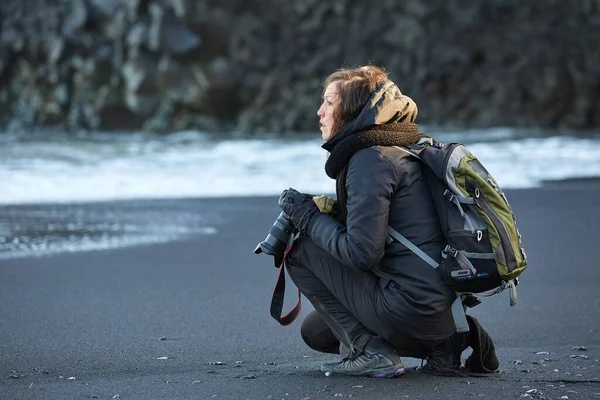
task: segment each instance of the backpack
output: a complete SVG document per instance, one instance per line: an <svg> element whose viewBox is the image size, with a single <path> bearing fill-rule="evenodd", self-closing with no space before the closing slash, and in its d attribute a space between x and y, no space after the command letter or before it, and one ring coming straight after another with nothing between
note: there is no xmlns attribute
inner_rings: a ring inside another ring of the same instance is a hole
<svg viewBox="0 0 600 400"><path fill-rule="evenodd" d="M463 144L457 143L442 144L426 138L417 144L398 148L419 159L427 167L423 169L447 244L442 253L442 259L439 265L425 253L392 228L388 226L388 233L391 238L398 240L435 268L447 284L465 299L469 295L492 295L510 287L510 305L516 304L516 288L518 277L528 266L527 259L516 223L515 216L504 193L495 180L479 161Z"/></svg>

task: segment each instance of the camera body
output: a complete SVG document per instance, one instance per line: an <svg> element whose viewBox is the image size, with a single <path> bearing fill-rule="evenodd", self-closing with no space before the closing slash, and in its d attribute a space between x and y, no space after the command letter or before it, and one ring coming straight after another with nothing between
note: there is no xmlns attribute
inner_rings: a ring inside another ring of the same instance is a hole
<svg viewBox="0 0 600 400"><path fill-rule="evenodd" d="M282 211L276 219L269 231L265 239L258 244L254 251L255 254L265 253L274 257L275 265L276 269L280 267L288 244L295 228L293 223L285 212Z"/></svg>

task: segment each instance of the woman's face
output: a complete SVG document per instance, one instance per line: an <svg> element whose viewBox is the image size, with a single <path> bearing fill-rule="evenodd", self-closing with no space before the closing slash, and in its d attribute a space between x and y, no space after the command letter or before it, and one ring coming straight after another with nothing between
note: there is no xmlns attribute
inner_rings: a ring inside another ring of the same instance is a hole
<svg viewBox="0 0 600 400"><path fill-rule="evenodd" d="M332 137L335 132L331 132L334 126L334 110L337 106L339 102L338 89L339 81L336 81L329 84L324 91L323 101L317 112L319 119L320 130L321 130L323 140L328 141Z"/></svg>

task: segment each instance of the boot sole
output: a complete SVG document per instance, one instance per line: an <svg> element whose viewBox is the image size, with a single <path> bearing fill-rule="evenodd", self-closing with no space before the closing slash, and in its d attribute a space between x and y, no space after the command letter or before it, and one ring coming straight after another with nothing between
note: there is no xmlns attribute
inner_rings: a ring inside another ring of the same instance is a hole
<svg viewBox="0 0 600 400"><path fill-rule="evenodd" d="M458 369L448 368L438 368L434 369L430 369L428 370L420 369L416 369L416 371L431 375L437 376L448 377L462 377L466 376L463 372Z"/></svg>
<svg viewBox="0 0 600 400"><path fill-rule="evenodd" d="M405 368L401 367L392 373L383 373L381 372L371 375L371 377L376 378L385 378L387 379L399 377L405 373Z"/></svg>
<svg viewBox="0 0 600 400"><path fill-rule="evenodd" d="M379 371L381 372L363 373L346 373L334 372L327 369L321 368L320 371L323 372L328 376L331 374L341 375L356 376L364 376L374 378L388 378L386 379L398 377L404 374L406 371L404 367L399 367L391 372L387 372Z"/></svg>

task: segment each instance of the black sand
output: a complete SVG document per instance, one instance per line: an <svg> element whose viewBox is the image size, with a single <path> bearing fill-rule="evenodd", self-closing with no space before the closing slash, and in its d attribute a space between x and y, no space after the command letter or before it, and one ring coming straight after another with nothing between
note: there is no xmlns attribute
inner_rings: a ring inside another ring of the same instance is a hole
<svg viewBox="0 0 600 400"><path fill-rule="evenodd" d="M364 378L326 377L317 370L321 362L336 359L307 349L298 335L299 323L282 328L269 316L268 307L277 272L268 256L251 254L257 242L263 239L278 212L275 198L183 200L174 203L183 211L207 215L217 232L173 243L0 261L0 399L78 399L82 398L163 399L291 399L345 397L368 399L450 399L475 398L498 399L535 398L558 399L600 399L600 262L600 185L592 181L560 185L554 184L541 189L508 191L508 197L516 212L531 264L519 285L519 304L512 309L504 292L472 310L495 340L502 371L485 377L441 378L410 372L400 379L382 380ZM128 202L126 207L160 207L161 202ZM421 360L405 359L407 366L417 366ZM295 292L290 287L287 296L291 304ZM304 300L305 312L311 306Z"/></svg>

